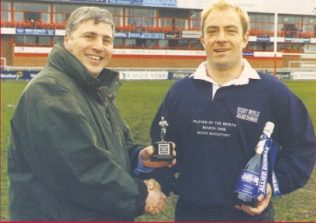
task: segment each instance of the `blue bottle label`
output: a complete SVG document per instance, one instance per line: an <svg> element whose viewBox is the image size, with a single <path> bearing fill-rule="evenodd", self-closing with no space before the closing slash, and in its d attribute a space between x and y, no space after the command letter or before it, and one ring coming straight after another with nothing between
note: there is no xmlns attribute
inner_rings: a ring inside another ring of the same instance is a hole
<svg viewBox="0 0 316 223"><path fill-rule="evenodd" d="M257 197L258 186L259 182L259 174L249 170L243 169L241 172L241 174L236 186L236 192L245 194L246 195L250 197L255 198Z"/></svg>
<svg viewBox="0 0 316 223"><path fill-rule="evenodd" d="M266 190L268 181L268 177L271 177L273 194L275 196L280 196L281 194L278 183L277 178L274 172L274 167L277 154L279 147L274 141L270 138L266 140L263 151L259 171L255 172L247 169L243 169L238 180L235 188L235 192L239 193L238 199L245 202L245 203L252 202L251 200L258 197L258 196L262 195L266 196Z"/></svg>

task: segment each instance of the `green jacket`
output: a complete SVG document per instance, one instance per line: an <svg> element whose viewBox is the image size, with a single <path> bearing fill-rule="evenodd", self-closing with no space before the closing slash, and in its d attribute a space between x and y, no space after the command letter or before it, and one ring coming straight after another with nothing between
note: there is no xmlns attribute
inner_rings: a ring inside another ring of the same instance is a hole
<svg viewBox="0 0 316 223"><path fill-rule="evenodd" d="M54 221L68 220L111 221L109 220L130 221L135 217L143 213L145 201L148 192L144 183L140 180L133 177L129 152L134 148L128 129L113 102L116 91L119 86L118 73L105 69L97 79L89 75L81 63L61 46L55 45L48 58L49 63L27 86L21 97L11 121L11 135L8 153L9 199L9 208L10 220L50 220Z"/></svg>

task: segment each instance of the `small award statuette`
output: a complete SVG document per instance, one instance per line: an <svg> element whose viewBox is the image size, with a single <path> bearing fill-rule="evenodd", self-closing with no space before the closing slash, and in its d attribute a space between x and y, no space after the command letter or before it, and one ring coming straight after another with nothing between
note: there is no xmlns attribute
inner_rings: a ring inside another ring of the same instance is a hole
<svg viewBox="0 0 316 223"><path fill-rule="evenodd" d="M165 135L167 130L168 124L167 119L166 121L162 115L160 122L159 121L159 125L161 129L161 141L160 141L153 143L153 146L155 150L153 155L152 158L153 161L172 161L174 157L173 158L172 149L172 143L168 142L165 141Z"/></svg>

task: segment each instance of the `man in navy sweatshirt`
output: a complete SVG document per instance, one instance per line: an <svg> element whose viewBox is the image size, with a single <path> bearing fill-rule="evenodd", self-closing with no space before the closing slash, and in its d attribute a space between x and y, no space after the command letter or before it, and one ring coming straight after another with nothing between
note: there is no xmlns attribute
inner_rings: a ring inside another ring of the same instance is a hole
<svg viewBox="0 0 316 223"><path fill-rule="evenodd" d="M206 52L207 60L201 64L192 75L177 82L171 87L157 113L152 125L151 134L153 142L160 140L160 131L159 122L162 116L167 120L169 125L166 134L166 139L175 142L177 147L177 164L171 168L155 169L151 174L157 179L165 193L173 192L179 195L175 215L176 221L273 221L274 215L271 199L273 192L279 188L280 194L287 194L305 185L313 169L315 162L315 134L310 118L302 101L283 84L272 76L258 74L242 56L242 52L248 42L249 19L247 14L239 7L224 1L221 1L203 10L201 17L202 23L202 29L201 42ZM272 136L273 141L279 145L279 149L274 168L276 185L269 179L266 196L258 197L258 206L236 205L235 198L235 187L241 171L249 160L255 153L255 148L267 120L273 122L275 126Z"/></svg>

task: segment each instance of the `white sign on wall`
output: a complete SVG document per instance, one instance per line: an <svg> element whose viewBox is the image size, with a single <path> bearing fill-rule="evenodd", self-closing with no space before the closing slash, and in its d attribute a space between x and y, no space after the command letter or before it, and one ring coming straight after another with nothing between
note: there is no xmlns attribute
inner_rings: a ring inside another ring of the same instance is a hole
<svg viewBox="0 0 316 223"><path fill-rule="evenodd" d="M167 80L168 78L168 71L123 71L125 72L120 72L120 79L125 80Z"/></svg>

